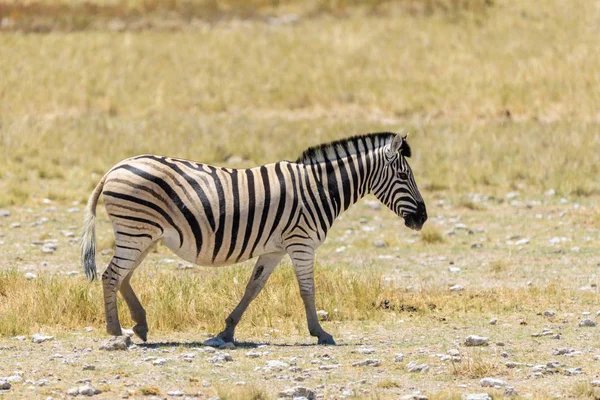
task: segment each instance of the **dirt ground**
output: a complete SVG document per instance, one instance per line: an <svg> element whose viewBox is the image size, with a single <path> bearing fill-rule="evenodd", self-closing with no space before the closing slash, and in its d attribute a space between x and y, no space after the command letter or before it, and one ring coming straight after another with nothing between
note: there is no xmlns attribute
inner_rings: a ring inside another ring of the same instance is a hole
<svg viewBox="0 0 600 400"><path fill-rule="evenodd" d="M65 331L56 326L40 327L41 333L55 337L43 343L33 343L31 335L0 338L0 380L7 377L12 388L0 392L1 398L70 398L69 390L87 385L100 391L96 398L278 398L284 390L300 386L311 390L305 394L327 399L350 398L388 399L421 395L432 399L461 398L484 392L495 398L598 398L600 392L591 385L600 379L600 337L597 326L578 326L585 317L597 323L599 308L597 298L600 263L598 213L593 201L580 203L549 194L524 199L517 193L508 193L503 199L471 194L468 201L440 197L429 201L430 233L416 233L409 230L387 210L377 208L371 200L363 201L343 215L318 253L321 267L335 266L369 273L382 272L383 279L430 299L437 311L425 314L411 309L390 310L375 321L323 321L324 327L337 338L337 347L319 347L306 333L302 320L297 330L277 330L277 320L270 326L239 326L235 349L215 350L201 344L215 332L198 331L170 332L150 332L148 344L133 338L135 345L124 351L100 351L100 345L107 337L100 326ZM81 206L50 203L31 209L8 208L10 215L1 219L0 269L16 268L23 273L72 275L81 277L74 237L82 211ZM161 249L149 257L142 268L170 268L173 274L190 273L170 254ZM502 298L527 295L520 306L487 306L493 299L480 298L495 293ZM99 219L99 250L110 248L107 220ZM485 346L467 347L464 339L471 334L490 338ZM58 250L51 254L41 253L42 244L55 241ZM484 378L496 378L497 388L481 386ZM110 250L97 257L100 266L108 261ZM442 242L430 238L431 232L441 234ZM352 364L372 359L366 367ZM424 372L411 371L426 364ZM462 312L455 305L465 304Z"/></svg>

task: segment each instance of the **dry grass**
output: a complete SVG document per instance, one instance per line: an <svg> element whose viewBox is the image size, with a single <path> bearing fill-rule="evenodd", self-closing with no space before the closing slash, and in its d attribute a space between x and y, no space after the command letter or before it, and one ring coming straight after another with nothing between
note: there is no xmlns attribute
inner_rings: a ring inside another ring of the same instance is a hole
<svg viewBox="0 0 600 400"><path fill-rule="evenodd" d="M0 35L0 58L13 61L0 64L0 156L4 160L0 168L0 206L14 205L51 196L62 201L83 200L102 174L120 159L144 152L166 154L224 165L232 154L245 160L235 166L245 166L285 159L295 159L306 146L349 135L380 130L409 130L415 156L411 161L419 184L430 192L441 189L461 196L475 190L498 196L512 189L536 194L553 187L562 195L586 196L600 193L598 179L600 160L597 111L600 105L597 91L586 89L598 85L597 64L595 10L589 1L577 1L566 13L560 0L545 2L542 9L530 2L507 0L496 3L487 16L450 21L436 15L426 17L392 12L378 16L351 14L341 20L325 16L304 19L292 26L275 26L258 21L226 24L189 32L112 32L94 30L73 34L51 33L44 35Z"/></svg>
<svg viewBox="0 0 600 400"><path fill-rule="evenodd" d="M480 354L470 354L459 362L452 362L453 374L454 376L459 377L475 379L480 379L485 377L496 376L500 374L505 368L501 368L498 362L491 361L482 357Z"/></svg>
<svg viewBox="0 0 600 400"><path fill-rule="evenodd" d="M421 239L424 243L433 244L438 244L444 242L444 238L443 234L439 230L439 229L432 225L428 224L423 227L421 234Z"/></svg>
<svg viewBox="0 0 600 400"><path fill-rule="evenodd" d="M144 0L111 1L99 0L78 0L74 1L58 0L2 0L0 4L0 19L4 19L0 30L43 33L61 31L80 31L94 29L123 31L158 30L187 30L196 28L199 21L206 23L215 23L232 20L248 20L267 21L278 16L294 16L294 21L298 18L313 18L325 15L341 18L346 18L354 14L374 16L382 16L399 13L407 13L411 15L430 15L439 14L450 17L456 18L464 14L484 15L493 3L489 0L318 0L314 1L300 0L285 1L273 0L180 0L176 1Z"/></svg>
<svg viewBox="0 0 600 400"><path fill-rule="evenodd" d="M418 317L439 316L443 318L485 314L501 315L534 311L559 305L564 308L564 300L574 294L556 284L542 288L486 289L466 291L457 296L442 288L429 288L416 292L384 283L381 276L328 268L319 268L316 275L317 295L317 308L329 311L330 321L363 320L381 320L399 313ZM225 318L242 297L250 268L232 267L217 273L178 273L156 270L134 276L133 285L147 311L151 330L161 332L195 329L216 333L222 329ZM105 325L102 304L101 285L89 283L81 277L45 274L29 282L23 275L13 270L0 270L0 311L3 317L0 323L0 336L11 336L31 333L43 328L68 330L90 325L100 329ZM293 272L290 267L281 267L272 277L264 290L244 316L241 329L255 333L274 326L282 334L306 331L304 313ZM119 301L120 319L125 327L131 324L126 305ZM578 304L594 304L595 294L578 294Z"/></svg>

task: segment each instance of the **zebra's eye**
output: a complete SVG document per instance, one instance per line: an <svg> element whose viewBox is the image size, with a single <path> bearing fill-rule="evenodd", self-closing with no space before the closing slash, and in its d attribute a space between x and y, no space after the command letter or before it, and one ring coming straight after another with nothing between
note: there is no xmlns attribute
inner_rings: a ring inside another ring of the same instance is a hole
<svg viewBox="0 0 600 400"><path fill-rule="evenodd" d="M405 180L409 179L408 178L408 175L404 172L400 172L398 175L400 179Z"/></svg>

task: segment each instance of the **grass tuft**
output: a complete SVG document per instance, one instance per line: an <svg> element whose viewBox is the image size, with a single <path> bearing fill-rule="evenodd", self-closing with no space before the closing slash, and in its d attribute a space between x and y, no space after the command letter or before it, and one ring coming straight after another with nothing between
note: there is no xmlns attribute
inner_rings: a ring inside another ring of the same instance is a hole
<svg viewBox="0 0 600 400"><path fill-rule="evenodd" d="M144 396L159 396L161 393L159 388L155 386L144 386L139 389L140 394Z"/></svg>
<svg viewBox="0 0 600 400"><path fill-rule="evenodd" d="M475 379L492 376L499 374L501 370L498 364L496 363L482 358L481 354L477 354L471 357L466 357L460 362L452 362L453 375L459 377Z"/></svg>
<svg viewBox="0 0 600 400"><path fill-rule="evenodd" d="M444 243L445 240L442 233L434 226L430 224L425 225L421 232L421 239L424 243L431 244L435 244Z"/></svg>

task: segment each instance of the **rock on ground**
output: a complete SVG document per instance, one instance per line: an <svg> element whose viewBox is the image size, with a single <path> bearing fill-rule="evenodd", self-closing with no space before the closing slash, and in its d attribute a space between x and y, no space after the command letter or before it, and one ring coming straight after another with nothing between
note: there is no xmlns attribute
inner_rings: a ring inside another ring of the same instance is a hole
<svg viewBox="0 0 600 400"><path fill-rule="evenodd" d="M1 381L0 379L0 390L10 390L11 388L11 384L6 380L2 379Z"/></svg>
<svg viewBox="0 0 600 400"><path fill-rule="evenodd" d="M416 363L411 361L411 362L406 365L408 366L406 366L409 372L424 372L428 371L429 367L427 364L416 364Z"/></svg>
<svg viewBox="0 0 600 400"><path fill-rule="evenodd" d="M285 398L290 398L294 399L296 398L303 397L309 400L316 400L316 394L314 390L309 389L305 387L297 386L280 392L278 397Z"/></svg>
<svg viewBox="0 0 600 400"><path fill-rule="evenodd" d="M465 346L483 346L488 345L489 339L488 337L484 337L476 335L471 335L467 337L466 336L465 343L464 341Z"/></svg>
<svg viewBox="0 0 600 400"><path fill-rule="evenodd" d="M591 319L587 318L581 320L578 325L581 327L594 327L598 324L596 322Z"/></svg>
<svg viewBox="0 0 600 400"><path fill-rule="evenodd" d="M34 334L32 337L32 341L35 343L44 343L42 342L53 340L54 338L53 336L49 336L41 334Z"/></svg>
<svg viewBox="0 0 600 400"><path fill-rule="evenodd" d="M404 354L400 353L396 354L395 358L395 362L402 362L404 359Z"/></svg>
<svg viewBox="0 0 600 400"><path fill-rule="evenodd" d="M206 346L214 347L218 348L226 343L225 342L223 339L222 339L218 337L213 337L203 342L203 345Z"/></svg>
<svg viewBox="0 0 600 400"><path fill-rule="evenodd" d="M365 360L353 363L352 366L357 367L366 366L370 366L377 367L381 365L381 364L380 360L372 359L367 359Z"/></svg>
<svg viewBox="0 0 600 400"><path fill-rule="evenodd" d="M506 386L506 382L500 379L488 377L481 379L480 383L482 387L494 387L494 388Z"/></svg>
<svg viewBox="0 0 600 400"><path fill-rule="evenodd" d="M100 347L101 350L111 351L120 350L127 350L132 343L131 338L126 335L114 337L102 343Z"/></svg>
<svg viewBox="0 0 600 400"><path fill-rule="evenodd" d="M429 400L429 397L425 395L418 393L412 393L414 394L410 394L400 397L400 400Z"/></svg>
<svg viewBox="0 0 600 400"><path fill-rule="evenodd" d="M97 394L101 393L101 391L88 385L78 387L69 389L67 392L68 395L75 396L80 395L89 396L93 396Z"/></svg>
<svg viewBox="0 0 600 400"><path fill-rule="evenodd" d="M289 367L289 364L286 363L281 361L275 360L271 360L267 362L266 367L267 368L276 371L280 371L284 369L285 368Z"/></svg>
<svg viewBox="0 0 600 400"><path fill-rule="evenodd" d="M219 349L222 350L232 350L236 348L235 344L232 342L225 342L223 345L219 346Z"/></svg>
<svg viewBox="0 0 600 400"><path fill-rule="evenodd" d="M320 321L324 321L328 320L328 312L324 310L318 310L317 313L318 318Z"/></svg>
<svg viewBox="0 0 600 400"><path fill-rule="evenodd" d="M487 393L480 393L476 394L468 394L465 396L465 400L492 400L492 396L491 398Z"/></svg>

